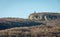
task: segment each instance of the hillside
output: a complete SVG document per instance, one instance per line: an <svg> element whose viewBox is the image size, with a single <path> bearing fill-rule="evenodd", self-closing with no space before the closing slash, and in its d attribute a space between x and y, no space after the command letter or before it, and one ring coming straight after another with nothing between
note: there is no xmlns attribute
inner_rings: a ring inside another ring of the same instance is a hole
<svg viewBox="0 0 60 37"><path fill-rule="evenodd" d="M0 37L60 37L60 27L56 26L47 26L43 25L39 25L37 26L25 27L17 27L9 29L3 30L0 31Z"/></svg>
<svg viewBox="0 0 60 37"><path fill-rule="evenodd" d="M18 18L0 18L0 37L60 37L60 13L31 13L33 14L29 15L28 19Z"/></svg>
<svg viewBox="0 0 60 37"><path fill-rule="evenodd" d="M36 22L31 20L26 19L14 18L0 18L0 30L8 29L11 28L18 27L22 27L26 26L24 27L29 26L33 26L43 24L43 23Z"/></svg>

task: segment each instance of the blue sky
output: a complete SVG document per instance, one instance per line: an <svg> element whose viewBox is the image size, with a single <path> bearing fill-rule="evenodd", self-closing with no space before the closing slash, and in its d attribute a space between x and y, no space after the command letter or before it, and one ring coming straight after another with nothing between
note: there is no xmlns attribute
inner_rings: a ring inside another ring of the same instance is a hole
<svg viewBox="0 0 60 37"><path fill-rule="evenodd" d="M28 15L34 12L34 11L39 12L60 12L60 0L0 0L0 18L5 17L14 17L18 18L16 17L21 18L28 18Z"/></svg>

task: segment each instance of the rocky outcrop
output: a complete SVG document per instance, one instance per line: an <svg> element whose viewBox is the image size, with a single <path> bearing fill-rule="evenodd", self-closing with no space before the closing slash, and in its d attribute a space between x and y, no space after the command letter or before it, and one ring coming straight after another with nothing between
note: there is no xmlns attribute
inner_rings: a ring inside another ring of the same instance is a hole
<svg viewBox="0 0 60 37"><path fill-rule="evenodd" d="M48 20L47 21L49 20L53 20L60 19L60 13L34 13L30 14L28 18L31 20L36 20L41 21L45 20L44 21Z"/></svg>

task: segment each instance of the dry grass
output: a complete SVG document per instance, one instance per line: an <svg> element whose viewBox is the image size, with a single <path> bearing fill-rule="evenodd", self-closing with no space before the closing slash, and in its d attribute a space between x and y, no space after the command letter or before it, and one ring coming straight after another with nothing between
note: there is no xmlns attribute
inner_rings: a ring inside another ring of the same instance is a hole
<svg viewBox="0 0 60 37"><path fill-rule="evenodd" d="M17 27L8 29L2 30L0 30L0 37L60 37L60 19L56 19L58 20L50 20L52 21L48 20L50 21L45 21L46 25L41 25L28 27ZM17 18L18 19L12 18L13 19L9 18L6 19L4 17L3 20L1 17L0 22L13 21L24 21L24 19L19 19ZM59 13L58 17L60 15ZM28 21L30 21L29 19ZM25 19L25 21L26 21L26 20Z"/></svg>
<svg viewBox="0 0 60 37"><path fill-rule="evenodd" d="M3 30L0 31L0 37L57 37L55 36L60 37L60 28L59 28L56 26L51 26L39 25L41 26L37 26L27 27L18 27L9 29Z"/></svg>

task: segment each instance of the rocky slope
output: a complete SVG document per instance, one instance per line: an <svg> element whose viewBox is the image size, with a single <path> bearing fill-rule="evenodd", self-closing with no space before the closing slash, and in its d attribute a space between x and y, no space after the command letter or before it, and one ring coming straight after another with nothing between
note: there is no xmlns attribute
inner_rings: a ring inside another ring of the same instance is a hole
<svg viewBox="0 0 60 37"><path fill-rule="evenodd" d="M55 13L55 14L52 14L51 13L47 15L44 15L45 13L43 13L43 15L40 15L39 13L37 13L38 16L36 17L36 15L32 17L34 17L34 20L31 20L31 19L22 19L22 18L0 18L0 37L60 37L60 14L57 14ZM36 19L38 19L37 21ZM41 16L41 17L38 17ZM38 14L39 14L39 15ZM44 16L43 15L44 15ZM30 17L31 18L31 17ZM41 18L42 17L42 18ZM41 18L41 19L40 18ZM44 19L44 20L43 19ZM47 20L46 20L47 19Z"/></svg>
<svg viewBox="0 0 60 37"><path fill-rule="evenodd" d="M4 20L6 21L1 21L0 24L0 37L60 37L60 20L56 20L52 21L54 20L48 21L37 21L39 22L35 21L30 21L32 20L25 21L27 20L23 21L13 21L9 20L11 21ZM22 25L21 26L21 24L22 24Z"/></svg>

